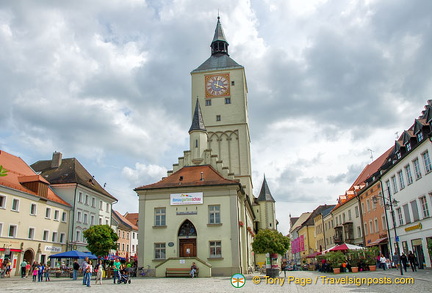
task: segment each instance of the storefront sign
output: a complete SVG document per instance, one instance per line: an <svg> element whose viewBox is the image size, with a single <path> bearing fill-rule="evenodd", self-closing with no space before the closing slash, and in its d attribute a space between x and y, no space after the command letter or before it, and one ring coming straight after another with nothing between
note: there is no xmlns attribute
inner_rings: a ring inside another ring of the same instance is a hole
<svg viewBox="0 0 432 293"><path fill-rule="evenodd" d="M45 251L56 252L61 252L61 247L49 246L45 246Z"/></svg>
<svg viewBox="0 0 432 293"><path fill-rule="evenodd" d="M202 192L200 193L188 193L174 194L170 194L170 204L173 205L184 205L203 204L203 194Z"/></svg>
<svg viewBox="0 0 432 293"><path fill-rule="evenodd" d="M422 225L421 223L417 223L419 224L409 227L405 228L405 230L406 232L418 229L422 229Z"/></svg>

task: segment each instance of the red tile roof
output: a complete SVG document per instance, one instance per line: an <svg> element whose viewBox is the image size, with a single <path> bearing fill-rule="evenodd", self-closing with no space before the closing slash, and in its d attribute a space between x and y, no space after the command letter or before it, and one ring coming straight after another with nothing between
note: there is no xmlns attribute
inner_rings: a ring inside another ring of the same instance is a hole
<svg viewBox="0 0 432 293"><path fill-rule="evenodd" d="M240 185L239 181L235 180L226 179L217 172L214 168L209 165L201 165L199 166L190 166L184 167L169 176L164 178L160 181L152 184L142 186L135 189L135 191L142 190L160 189L167 188L189 187L204 186L227 185Z"/></svg>
<svg viewBox="0 0 432 293"><path fill-rule="evenodd" d="M138 226L139 214L140 213L126 213L124 216L126 219L135 225Z"/></svg>
<svg viewBox="0 0 432 293"><path fill-rule="evenodd" d="M20 158L10 154L4 151L0 150L0 164L8 171L6 176L0 177L0 185L9 188L19 191L34 195L40 197L44 197L39 195L35 192L25 187L22 183L33 182L39 182L44 184L49 185L49 182L41 176L37 174ZM48 200L62 204L70 207L70 205L52 191L48 185L47 197Z"/></svg>
<svg viewBox="0 0 432 293"><path fill-rule="evenodd" d="M128 226L132 229L134 230L138 230L138 227L132 223L122 215L121 214L120 212L113 210L114 213L121 222L127 226Z"/></svg>

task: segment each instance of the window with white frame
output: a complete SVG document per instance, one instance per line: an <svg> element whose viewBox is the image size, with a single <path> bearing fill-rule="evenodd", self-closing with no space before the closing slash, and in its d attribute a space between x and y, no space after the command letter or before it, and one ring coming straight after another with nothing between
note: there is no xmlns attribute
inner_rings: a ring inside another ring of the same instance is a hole
<svg viewBox="0 0 432 293"><path fill-rule="evenodd" d="M94 221L95 217L96 216L92 215L90 217L90 225L94 225Z"/></svg>
<svg viewBox="0 0 432 293"><path fill-rule="evenodd" d="M53 232L52 235L52 242L57 242L57 234L58 236L57 232Z"/></svg>
<svg viewBox="0 0 432 293"><path fill-rule="evenodd" d="M357 226L357 233L358 237L362 237L361 228L360 226Z"/></svg>
<svg viewBox="0 0 432 293"><path fill-rule="evenodd" d="M9 228L9 232L8 237L15 238L17 233L17 226L15 225L10 225Z"/></svg>
<svg viewBox="0 0 432 293"><path fill-rule="evenodd" d="M166 224L166 208L155 208L155 226L165 226Z"/></svg>
<svg viewBox="0 0 432 293"><path fill-rule="evenodd" d="M401 190L405 188L404 177L403 178L403 173L404 172L400 171L397 173L398 175L400 187Z"/></svg>
<svg viewBox="0 0 432 293"><path fill-rule="evenodd" d="M427 201L426 196L423 196L419 198L420 200L421 205L423 214L423 217L426 218L430 216L428 205Z"/></svg>
<svg viewBox="0 0 432 293"><path fill-rule="evenodd" d="M29 228L28 233L28 239L32 240L34 237L35 229L33 228Z"/></svg>
<svg viewBox="0 0 432 293"><path fill-rule="evenodd" d="M396 210L398 219L399 221L399 225L403 225L404 224L403 219L402 211L401 208L397 208Z"/></svg>
<svg viewBox="0 0 432 293"><path fill-rule="evenodd" d="M77 222L81 222L81 216L82 214L79 210L77 213Z"/></svg>
<svg viewBox="0 0 432 293"><path fill-rule="evenodd" d="M59 242L63 244L65 243L66 236L65 233L60 233L60 237Z"/></svg>
<svg viewBox="0 0 432 293"><path fill-rule="evenodd" d="M87 213L84 213L83 216L83 222L84 224L88 224L88 217Z"/></svg>
<svg viewBox="0 0 432 293"><path fill-rule="evenodd" d="M155 259L165 259L166 257L166 247L165 243L155 243Z"/></svg>
<svg viewBox="0 0 432 293"><path fill-rule="evenodd" d="M385 215L381 216L381 218L383 230L387 230L387 224L386 226L385 216L383 216Z"/></svg>
<svg viewBox="0 0 432 293"><path fill-rule="evenodd" d="M1 195L0 196L0 208L5 209L6 203L6 197Z"/></svg>
<svg viewBox="0 0 432 293"><path fill-rule="evenodd" d="M43 233L42 241L43 240L44 241L48 241L49 233L49 231L48 230L44 230Z"/></svg>
<svg viewBox="0 0 432 293"><path fill-rule="evenodd" d="M33 202L30 206L30 215L36 215L37 209L37 205L34 203Z"/></svg>
<svg viewBox="0 0 432 293"><path fill-rule="evenodd" d="M398 191L397 183L396 179L396 176L392 176L391 179L393 187L393 193L397 193Z"/></svg>
<svg viewBox="0 0 432 293"><path fill-rule="evenodd" d="M99 208L102 212L103 208L103 202L104 201L100 200L99 207Z"/></svg>
<svg viewBox="0 0 432 293"><path fill-rule="evenodd" d="M99 221L99 225L102 225L102 220L103 220L100 216Z"/></svg>
<svg viewBox="0 0 432 293"><path fill-rule="evenodd" d="M409 208L408 204L404 204L406 205L403 205L403 209L406 223L407 224L411 223L410 213L409 212Z"/></svg>
<svg viewBox="0 0 432 293"><path fill-rule="evenodd" d="M95 205L95 200L97 200L93 197L92 197L91 201L91 205L94 209Z"/></svg>
<svg viewBox="0 0 432 293"><path fill-rule="evenodd" d="M220 205L210 205L208 206L209 212L209 224L220 224Z"/></svg>
<svg viewBox="0 0 432 293"><path fill-rule="evenodd" d="M417 157L414 161L413 159L413 165L414 165L416 180L417 180L421 179L422 175L421 173L420 166L418 158Z"/></svg>
<svg viewBox="0 0 432 293"><path fill-rule="evenodd" d="M110 212L110 210L109 203L106 203L106 212Z"/></svg>
<svg viewBox="0 0 432 293"><path fill-rule="evenodd" d="M431 162L428 151L427 151L423 153L422 156L425 169L425 174L426 174L432 171L432 167Z"/></svg>
<svg viewBox="0 0 432 293"><path fill-rule="evenodd" d="M419 214L417 202L416 200L410 202L413 216L413 221L418 221L419 219Z"/></svg>
<svg viewBox="0 0 432 293"><path fill-rule="evenodd" d="M87 193L85 196L85 203L83 204L88 205L89 203L89 196Z"/></svg>
<svg viewBox="0 0 432 293"><path fill-rule="evenodd" d="M82 192L79 192L78 195L78 202L81 203L83 202L83 198L82 194L83 196Z"/></svg>
<svg viewBox="0 0 432 293"><path fill-rule="evenodd" d="M378 220L377 218L374 219L375 227L375 231L379 232L377 231L379 231Z"/></svg>
<svg viewBox="0 0 432 293"><path fill-rule="evenodd" d="M57 221L59 220L59 210L55 210L54 213L54 220Z"/></svg>
<svg viewBox="0 0 432 293"><path fill-rule="evenodd" d="M208 256L211 258L218 258L222 257L221 246L221 241L210 241L209 244L210 255Z"/></svg>
<svg viewBox="0 0 432 293"><path fill-rule="evenodd" d="M355 206L355 215L357 219L359 216L359 210L358 206Z"/></svg>
<svg viewBox="0 0 432 293"><path fill-rule="evenodd" d="M19 200L17 199L13 199L12 202L12 211L19 211Z"/></svg>
<svg viewBox="0 0 432 293"><path fill-rule="evenodd" d="M368 198L366 201L367 209L368 213L369 212L371 208L370 201Z"/></svg>
<svg viewBox="0 0 432 293"><path fill-rule="evenodd" d="M67 218L66 220L67 215L66 212L62 212L62 217L61 221L64 222L66 222Z"/></svg>
<svg viewBox="0 0 432 293"><path fill-rule="evenodd" d="M373 224L371 219L369 222L369 231L372 235L374 233Z"/></svg>
<svg viewBox="0 0 432 293"><path fill-rule="evenodd" d="M51 208L46 208L46 211L45 218L50 219L51 213Z"/></svg>
<svg viewBox="0 0 432 293"><path fill-rule="evenodd" d="M405 170L405 172L407 179L408 186L409 185L413 183L413 181L410 165L406 165L404 168Z"/></svg>
<svg viewBox="0 0 432 293"><path fill-rule="evenodd" d="M76 231L76 239L75 237L76 242L81 242L82 241L81 236L81 231Z"/></svg>

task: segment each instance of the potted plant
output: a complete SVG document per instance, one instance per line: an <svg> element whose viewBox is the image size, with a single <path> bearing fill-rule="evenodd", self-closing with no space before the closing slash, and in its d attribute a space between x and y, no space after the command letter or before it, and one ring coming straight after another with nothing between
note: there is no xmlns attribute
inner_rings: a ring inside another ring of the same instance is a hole
<svg viewBox="0 0 432 293"><path fill-rule="evenodd" d="M337 251L335 252L330 252L326 254L326 258L327 260L330 264L333 269L333 271L335 274L339 274L340 272L340 268L343 262L345 262L346 258L346 257L341 251Z"/></svg>
<svg viewBox="0 0 432 293"><path fill-rule="evenodd" d="M379 254L379 248L375 246L371 247L369 247L364 251L365 255L365 264L369 266L369 270L372 271L376 271L376 259Z"/></svg>
<svg viewBox="0 0 432 293"><path fill-rule="evenodd" d="M362 255L363 255L363 251L361 250L349 250L347 254L348 256L348 260L351 265L351 272L356 273L359 271L359 266L358 268Z"/></svg>

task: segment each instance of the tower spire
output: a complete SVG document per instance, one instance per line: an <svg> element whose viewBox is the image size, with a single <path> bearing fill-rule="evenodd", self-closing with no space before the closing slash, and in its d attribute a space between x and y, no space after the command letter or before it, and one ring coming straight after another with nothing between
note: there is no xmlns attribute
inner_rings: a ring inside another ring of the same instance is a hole
<svg viewBox="0 0 432 293"><path fill-rule="evenodd" d="M228 48L229 44L226 40L221 24L219 14L217 18L217 23L213 40L211 44L211 47L212 55L218 54L222 54L229 55L228 52Z"/></svg>
<svg viewBox="0 0 432 293"><path fill-rule="evenodd" d="M191 126L189 130L189 133L195 130L204 131L206 131L204 123L198 98L197 98L196 102L195 109L193 117Z"/></svg>

